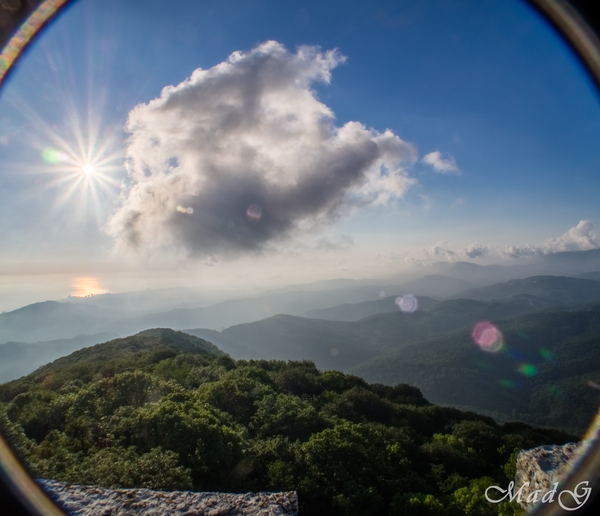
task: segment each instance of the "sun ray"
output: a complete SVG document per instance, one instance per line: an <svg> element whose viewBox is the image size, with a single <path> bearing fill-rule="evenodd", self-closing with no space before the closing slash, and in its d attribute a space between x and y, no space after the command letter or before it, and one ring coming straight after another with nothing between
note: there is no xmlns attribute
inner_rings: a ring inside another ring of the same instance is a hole
<svg viewBox="0 0 600 516"><path fill-rule="evenodd" d="M106 114L115 112L107 109L107 102L112 100L109 82L113 56L98 51L88 39L89 66L87 71L74 68L71 52L74 47L67 44L60 54L49 44L42 40L39 45L48 63L49 75L45 86L50 94L30 100L20 90L6 90L3 100L20 114L23 125L30 128L19 143L29 148L31 157L12 166L6 161L2 164L29 183L23 198L24 203L38 206L45 216L37 218L33 229L50 236L63 231L76 231L76 235L87 234L96 221L98 229L106 223L123 187L125 148L124 120L113 120L107 123ZM50 109L39 109L41 102Z"/></svg>

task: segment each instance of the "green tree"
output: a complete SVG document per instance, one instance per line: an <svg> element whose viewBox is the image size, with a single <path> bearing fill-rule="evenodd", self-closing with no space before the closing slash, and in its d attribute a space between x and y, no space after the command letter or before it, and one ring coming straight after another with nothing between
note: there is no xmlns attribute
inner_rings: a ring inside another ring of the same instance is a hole
<svg viewBox="0 0 600 516"><path fill-rule="evenodd" d="M391 514L404 514L412 516L444 516L448 514L448 508L437 498L433 494L415 493L399 493L394 498L391 505Z"/></svg>
<svg viewBox="0 0 600 516"><path fill-rule="evenodd" d="M258 437L265 437L279 435L288 437L293 440L305 440L312 434L325 428L326 423L319 415L314 406L304 399L288 394L269 394L256 403L256 410L249 427Z"/></svg>
<svg viewBox="0 0 600 516"><path fill-rule="evenodd" d="M523 514L524 510L520 507L518 503L505 500L497 504L489 502L485 497L485 492L488 487L494 485L498 485L496 481L490 477L483 477L481 478L472 480L468 486L459 489L452 494L451 506L458 514L468 516L517 516Z"/></svg>
<svg viewBox="0 0 600 516"><path fill-rule="evenodd" d="M172 380L184 387L188 387L190 383L190 379L192 371L192 367L187 363L181 360L177 360L178 357L174 358L168 358L159 362L155 367L153 373L159 378L166 381Z"/></svg>
<svg viewBox="0 0 600 516"><path fill-rule="evenodd" d="M248 425L256 410L255 403L272 390L251 379L242 377L234 378L225 377L217 381L203 385L200 389L199 398L212 406L231 414L238 422Z"/></svg>
<svg viewBox="0 0 600 516"><path fill-rule="evenodd" d="M344 422L314 435L300 447L305 467L300 484L305 497L309 498L304 509L308 513L317 513L333 506L337 508L334 514L353 515L362 515L379 514L394 492L402 488L402 478L408 473L408 462L400 446L396 443L389 443L380 432L366 425Z"/></svg>
<svg viewBox="0 0 600 516"><path fill-rule="evenodd" d="M84 460L77 468L78 477L82 479L87 483L109 487L134 487L158 490L191 490L193 486L190 469L180 465L177 454L169 450L164 450L159 447L152 449L148 452L141 455L137 454L135 448L123 448L117 446L102 450Z"/></svg>
<svg viewBox="0 0 600 516"><path fill-rule="evenodd" d="M157 404L138 408L130 412L123 410L116 412L109 422L108 430L123 447L134 446L142 452L148 452L153 448L161 447L166 450L171 450L180 456L183 467L190 468L195 488L202 490L222 490L231 484L231 473L243 457L245 446L245 432L243 427L237 424L226 414L210 407L191 396L185 396L175 393L165 397Z"/></svg>

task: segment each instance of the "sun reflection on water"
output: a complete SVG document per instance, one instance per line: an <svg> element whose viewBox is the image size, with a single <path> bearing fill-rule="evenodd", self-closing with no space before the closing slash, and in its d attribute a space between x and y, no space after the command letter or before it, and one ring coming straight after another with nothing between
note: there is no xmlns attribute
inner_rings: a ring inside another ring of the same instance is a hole
<svg viewBox="0 0 600 516"><path fill-rule="evenodd" d="M95 295L107 293L108 292L101 284L99 278L92 276L84 276L75 278L73 285L73 289L71 295L75 297L87 297Z"/></svg>

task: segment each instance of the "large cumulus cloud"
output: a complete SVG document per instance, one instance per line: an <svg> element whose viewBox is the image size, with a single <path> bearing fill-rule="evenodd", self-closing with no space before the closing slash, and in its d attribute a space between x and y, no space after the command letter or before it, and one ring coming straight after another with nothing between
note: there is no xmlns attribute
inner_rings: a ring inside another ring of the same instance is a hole
<svg viewBox="0 0 600 516"><path fill-rule="evenodd" d="M247 52L234 52L227 60L208 70L198 69L182 84L164 88L160 97L133 109L129 115L127 129L130 134L126 163L133 185L124 197L123 204L109 223L109 232L121 247L144 249L171 247L183 249L193 256L204 257L260 251L329 222L357 207L388 202L403 195L413 182L403 167L416 159L415 149L389 130L379 132L358 122L349 122L340 127L335 125L333 112L317 98L312 86L316 83L329 83L332 70L346 60L337 50L321 52L319 48L305 46L292 53L271 40Z"/></svg>

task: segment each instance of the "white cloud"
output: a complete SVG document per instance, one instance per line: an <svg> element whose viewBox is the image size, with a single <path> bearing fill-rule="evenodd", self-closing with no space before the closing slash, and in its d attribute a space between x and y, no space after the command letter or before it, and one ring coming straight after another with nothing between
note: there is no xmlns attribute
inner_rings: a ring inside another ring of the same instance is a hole
<svg viewBox="0 0 600 516"><path fill-rule="evenodd" d="M568 230L565 234L558 238L549 240L544 244L543 248L546 253L566 251L591 250L600 248L600 236L596 230L596 226L591 220L582 220L575 226Z"/></svg>
<svg viewBox="0 0 600 516"><path fill-rule="evenodd" d="M454 158L448 154L448 157L444 159L440 151L434 151L424 156L421 161L432 166L436 172L444 174L460 174L460 171L456 163Z"/></svg>
<svg viewBox="0 0 600 516"><path fill-rule="evenodd" d="M523 245L515 245L507 246L499 251L502 256L508 258L517 258L537 256L543 253L541 247L528 244Z"/></svg>
<svg viewBox="0 0 600 516"><path fill-rule="evenodd" d="M199 69L178 86L165 86L159 98L137 106L130 112L127 127L130 134L126 165L133 184L125 196L124 203L109 223L108 232L116 239L117 247L151 250L162 248L184 249L191 256L207 256L262 251L281 241L322 226L364 205L383 204L401 197L414 182L403 167L416 159L415 149L389 130L379 132L358 122L349 122L340 127L334 126L334 112L317 99L311 85L316 82L329 83L332 70L347 59L336 50L322 52L316 47L300 46L296 53L289 53L280 43L269 41L248 52L234 52L227 60L208 70Z"/></svg>
<svg viewBox="0 0 600 516"><path fill-rule="evenodd" d="M488 246L477 244L473 244L469 246L460 250L459 254L467 258L473 259L485 256L489 254L490 250Z"/></svg>
<svg viewBox="0 0 600 516"><path fill-rule="evenodd" d="M452 261L466 259L474 259L488 255L490 252L490 247L478 244L473 244L457 251L451 250L445 242L439 242L434 246L423 250L425 254L433 257L447 259L445 260Z"/></svg>
<svg viewBox="0 0 600 516"><path fill-rule="evenodd" d="M425 255L450 261L470 259L471 260L487 257L499 257L512 259L527 258L567 251L582 251L594 249L600 249L600 236L594 223L589 220L583 220L558 238L549 239L541 245L528 244L503 246L505 247L491 246L475 243L458 250L452 249L448 242L440 241L430 248L422 249Z"/></svg>
<svg viewBox="0 0 600 516"><path fill-rule="evenodd" d="M445 246L445 242L438 242L436 245L429 248L423 249L423 252L428 255L433 257L444 258L448 260L452 260L456 258L456 253Z"/></svg>
<svg viewBox="0 0 600 516"><path fill-rule="evenodd" d="M218 264L218 259L211 255L209 255L206 259L203 264L208 267L213 267Z"/></svg>
<svg viewBox="0 0 600 516"><path fill-rule="evenodd" d="M567 251L580 251L600 248L600 236L596 230L596 226L591 220L581 220L578 224L570 229L563 235L557 238L547 240L544 244L538 245L526 244L522 246L508 246L500 251L503 256L513 258L528 257Z"/></svg>

